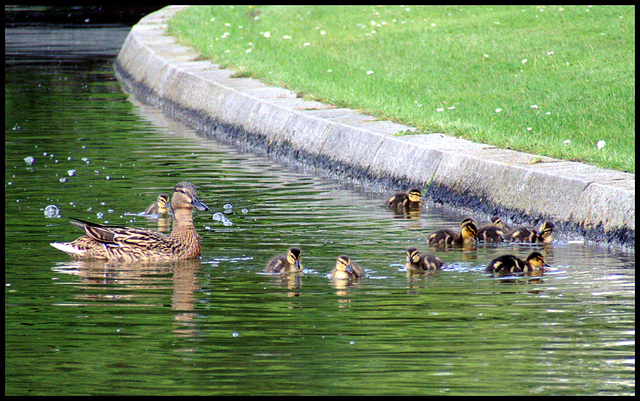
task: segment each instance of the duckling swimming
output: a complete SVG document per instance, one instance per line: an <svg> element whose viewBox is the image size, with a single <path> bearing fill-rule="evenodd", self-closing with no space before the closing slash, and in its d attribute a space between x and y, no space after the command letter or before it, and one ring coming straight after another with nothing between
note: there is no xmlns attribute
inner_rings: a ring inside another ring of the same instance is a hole
<svg viewBox="0 0 640 401"><path fill-rule="evenodd" d="M114 260L131 262L136 261L172 261L199 257L201 253L201 245L200 238L193 224L192 210L208 211L208 207L197 197L195 186L188 182L179 182L174 189L171 204L174 214L174 228L169 236L153 230L142 228L130 228L111 225L101 225L77 219L73 219L70 223L83 229L87 235L81 237L70 243L51 243L52 246L63 251L76 258Z"/></svg>
<svg viewBox="0 0 640 401"><path fill-rule="evenodd" d="M406 256L406 262L405 267L408 272L415 273L423 273L427 271L433 271L440 270L443 264L442 260L434 255L428 254L420 255L415 247L407 249Z"/></svg>
<svg viewBox="0 0 640 401"><path fill-rule="evenodd" d="M388 207L393 209L400 210L404 210L412 208L420 208L422 204L422 194L420 189L414 188L407 193L396 193L389 199L387 203Z"/></svg>
<svg viewBox="0 0 640 401"><path fill-rule="evenodd" d="M499 216L492 216L490 220L490 224L479 228L477 235L477 240L483 242L503 242L506 234L505 224L504 224Z"/></svg>
<svg viewBox="0 0 640 401"><path fill-rule="evenodd" d="M294 247L289 249L286 255L278 255L269 261L265 269L266 272L271 273L285 273L298 272L304 270L300 262L301 256L301 250Z"/></svg>
<svg viewBox="0 0 640 401"><path fill-rule="evenodd" d="M550 221L545 221L540 227L537 234L538 236L538 241L544 243L551 243L553 240L553 232L555 228L555 224Z"/></svg>
<svg viewBox="0 0 640 401"><path fill-rule="evenodd" d="M477 229L475 222L472 218L465 218L460 224L460 232L459 234L449 229L441 229L436 231L429 236L428 241L429 245L457 245L473 243L476 241Z"/></svg>
<svg viewBox="0 0 640 401"><path fill-rule="evenodd" d="M505 240L513 242L519 242L534 243L538 242L545 243L550 243L553 239L553 232L555 225L550 221L545 221L536 232L535 228L527 227L518 227L506 235Z"/></svg>
<svg viewBox="0 0 640 401"><path fill-rule="evenodd" d="M170 204L170 198L168 194L160 193L158 197L156 202L154 202L148 206L144 213L145 215L156 214L167 214L170 210L171 205Z"/></svg>
<svg viewBox="0 0 640 401"><path fill-rule="evenodd" d="M331 273L330 278L332 280L338 279L339 280L344 280L360 278L365 277L365 273L364 269L354 262L350 260L349 256L345 255L342 255L338 257L335 267Z"/></svg>
<svg viewBox="0 0 640 401"><path fill-rule="evenodd" d="M545 267L549 267L549 265L545 263L542 255L538 252L532 252L526 259L525 261L513 255L503 255L496 258L490 262L484 271L491 273L531 273L535 271L543 272Z"/></svg>

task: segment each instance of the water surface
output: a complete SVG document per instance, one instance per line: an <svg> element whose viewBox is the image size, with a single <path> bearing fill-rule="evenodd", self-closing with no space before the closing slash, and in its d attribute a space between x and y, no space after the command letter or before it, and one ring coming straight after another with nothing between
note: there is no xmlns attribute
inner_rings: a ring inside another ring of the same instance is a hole
<svg viewBox="0 0 640 401"><path fill-rule="evenodd" d="M478 246L475 250L434 251L448 266L439 273L408 277L403 267L405 250L412 245L425 252L428 233L443 227L454 229L469 212L429 203L417 218L397 218L382 206L391 190L333 180L326 174L303 166L282 164L258 153L248 153L208 140L123 93L113 75L113 60L129 29L125 27L37 27L5 28L5 393L9 395L101 395L112 394L199 395L477 394L578 395L635 394L635 254L558 236L551 246L503 244ZM161 192L170 192L178 181L192 181L210 212L194 212L194 221L204 243L201 260L144 265L75 261L48 243L73 240L82 234L67 218L168 230L172 221L138 216ZM482 273L488 262L504 252L524 256L536 249L552 267L541 279L502 282ZM261 273L268 259L294 245L303 250L304 275L281 277ZM349 287L333 283L327 278L337 256L346 252L366 269L369 277ZM45 207L56 204L62 217L45 217ZM226 217L231 224L212 218L216 212ZM481 223L490 216L473 215Z"/></svg>

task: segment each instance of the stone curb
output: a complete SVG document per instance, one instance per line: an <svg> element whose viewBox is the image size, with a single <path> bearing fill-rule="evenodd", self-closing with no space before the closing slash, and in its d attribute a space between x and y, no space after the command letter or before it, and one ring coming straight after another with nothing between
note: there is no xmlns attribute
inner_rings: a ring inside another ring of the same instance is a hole
<svg viewBox="0 0 640 401"><path fill-rule="evenodd" d="M412 127L372 118L354 111L298 98L289 90L268 86L254 79L233 77L234 71L220 69L190 48L179 44L167 32L167 22L184 6L169 6L147 16L132 28L115 62L116 75L125 88L143 101L160 107L211 136L227 135L237 142L244 142L327 167L337 168L366 179L385 181L403 189L415 186L428 189L427 194L431 199L484 212L534 224L546 219L554 221L559 231L574 232L589 239L635 249L635 174L603 169L588 165L506 150L440 134L394 135L399 132L412 131Z"/></svg>

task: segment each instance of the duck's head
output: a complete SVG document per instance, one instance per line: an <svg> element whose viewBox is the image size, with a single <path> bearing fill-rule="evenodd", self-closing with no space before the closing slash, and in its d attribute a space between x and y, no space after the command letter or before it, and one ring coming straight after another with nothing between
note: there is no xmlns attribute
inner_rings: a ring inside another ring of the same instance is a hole
<svg viewBox="0 0 640 401"><path fill-rule="evenodd" d="M490 218L490 220L491 224L501 228L504 228L504 225L500 217L496 215L495 215Z"/></svg>
<svg viewBox="0 0 640 401"><path fill-rule="evenodd" d="M210 209L197 197L195 185L188 182L179 182L174 189L171 202L171 206L174 210L187 208L188 209L194 208L200 211L206 211Z"/></svg>
<svg viewBox="0 0 640 401"><path fill-rule="evenodd" d="M408 263L412 263L416 264L420 261L420 256L417 249L413 247L408 249L407 250L406 255L407 261Z"/></svg>
<svg viewBox="0 0 640 401"><path fill-rule="evenodd" d="M336 269L339 271L346 272L351 275L355 273L351 265L350 257L346 255L342 255L338 257L336 264Z"/></svg>
<svg viewBox="0 0 640 401"><path fill-rule="evenodd" d="M296 270L301 270L300 260L301 256L301 250L298 248L290 248L287 253L287 261L288 261L290 265L294 265Z"/></svg>
<svg viewBox="0 0 640 401"><path fill-rule="evenodd" d="M540 227L537 234L545 243L551 242L553 238L552 234L555 227L555 224L550 221L545 221Z"/></svg>
<svg viewBox="0 0 640 401"><path fill-rule="evenodd" d="M538 252L533 252L527 257L526 261L533 269L538 270L543 270L544 267L548 267L551 265L546 264L544 261L544 257Z"/></svg>
<svg viewBox="0 0 640 401"><path fill-rule="evenodd" d="M461 236L466 240L475 238L477 234L477 227L474 220L471 218L465 218L460 224L460 228Z"/></svg>
<svg viewBox="0 0 640 401"><path fill-rule="evenodd" d="M158 195L157 203L160 210L171 207L170 201L170 197L167 193L162 193Z"/></svg>
<svg viewBox="0 0 640 401"><path fill-rule="evenodd" d="M412 202L418 202L421 200L422 196L421 190L416 188L412 189L408 192L408 194L409 200Z"/></svg>

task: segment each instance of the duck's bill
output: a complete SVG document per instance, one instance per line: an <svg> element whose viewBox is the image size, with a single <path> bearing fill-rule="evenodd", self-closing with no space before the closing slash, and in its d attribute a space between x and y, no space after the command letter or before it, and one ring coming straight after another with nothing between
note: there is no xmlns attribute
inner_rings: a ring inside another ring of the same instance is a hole
<svg viewBox="0 0 640 401"><path fill-rule="evenodd" d="M192 201L192 206L194 206L197 210L202 211L208 211L209 209L207 205L206 205L196 197L194 197Z"/></svg>

